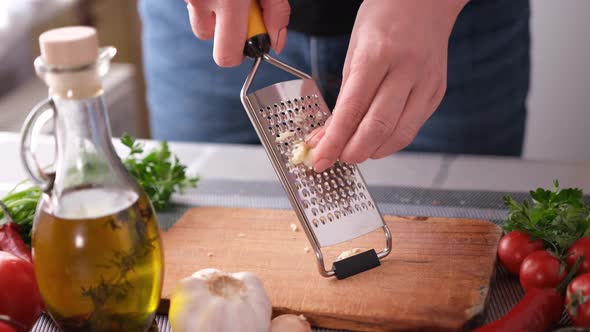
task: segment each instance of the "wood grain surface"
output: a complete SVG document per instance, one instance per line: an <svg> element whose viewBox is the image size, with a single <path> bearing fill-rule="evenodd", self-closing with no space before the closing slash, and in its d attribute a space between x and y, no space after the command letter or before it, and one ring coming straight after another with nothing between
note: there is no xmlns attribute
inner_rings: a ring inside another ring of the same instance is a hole
<svg viewBox="0 0 590 332"><path fill-rule="evenodd" d="M481 220L418 217L384 216L393 236L393 249L389 256L381 261L381 266L342 280L320 276L313 251L293 211L285 210L204 207L191 209L171 228L163 234L165 257L165 275L163 292L159 312L167 313L170 295L179 280L203 268L214 267L228 272L247 271L256 273L262 280L273 305L273 316L285 313L303 314L314 326L359 331L463 331L477 325L484 309L496 260L496 248L502 232L497 225ZM381 250L385 244L383 232L379 230L348 242L323 249L327 269L342 251L354 248ZM296 224L299 228L294 232L290 224Z"/></svg>

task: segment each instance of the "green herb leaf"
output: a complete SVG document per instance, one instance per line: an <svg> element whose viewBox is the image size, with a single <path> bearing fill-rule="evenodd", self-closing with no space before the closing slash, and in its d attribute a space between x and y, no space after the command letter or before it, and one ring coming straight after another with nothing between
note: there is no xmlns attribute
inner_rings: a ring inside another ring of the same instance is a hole
<svg viewBox="0 0 590 332"><path fill-rule="evenodd" d="M2 200L8 209L9 217L18 225L19 233L27 245L31 246L32 227L37 205L42 192L38 187L31 187L18 191L16 190L25 182L21 182L14 187ZM6 218L1 210L0 211L0 219Z"/></svg>
<svg viewBox="0 0 590 332"><path fill-rule="evenodd" d="M503 226L505 231L520 230L528 233L536 239L542 239L546 245L552 247L560 255L564 254L572 243L584 236L590 234L590 208L584 204L582 190L575 188L559 189L559 182L555 179L553 191L540 188L530 192L530 204L527 199L521 203L516 202L513 198L506 196L503 201L508 209L507 218Z"/></svg>
<svg viewBox="0 0 590 332"><path fill-rule="evenodd" d="M132 138L127 135L123 135L121 142L131 150L123 162L128 170L136 179L143 188L157 211L167 208L169 202L172 194L176 192L183 193L190 187L196 187L199 180L198 176L191 177L186 174L186 166L180 163L178 157L172 154L169 148L167 141L161 141L157 147L143 157L142 154L144 150L143 145L137 142Z"/></svg>

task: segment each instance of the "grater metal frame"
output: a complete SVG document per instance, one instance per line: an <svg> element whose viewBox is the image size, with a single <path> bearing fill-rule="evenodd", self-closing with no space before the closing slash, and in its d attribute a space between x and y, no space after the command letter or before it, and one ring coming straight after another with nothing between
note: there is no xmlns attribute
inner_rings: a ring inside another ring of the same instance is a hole
<svg viewBox="0 0 590 332"><path fill-rule="evenodd" d="M356 213L363 215L366 211L373 224L369 224L357 222L361 227L352 231L351 236L344 238L330 238L328 234L321 238L315 234L314 227L317 229L319 223L317 218L311 218L305 212L299 192L289 180L289 175L281 165L285 163L284 158L280 153L266 131L266 125L262 123L259 112L264 112L260 105L256 105L255 94L263 90L276 88L286 84L301 86L301 90L305 90L306 85L312 85L311 89L318 90L311 76L295 68L276 59L266 53L253 59L253 64L240 92L241 101L252 124L271 162L273 168L280 181L314 251L320 275L324 277L336 276L340 279L333 264L332 269L326 269L323 254L321 248L367 234L380 228L383 230L385 239L385 248L374 255L377 262L356 262L364 266L365 271L373 263L379 266L379 261L390 254L392 247L392 238L391 233L371 195L366 188L366 183L360 171L356 165L342 163L338 161L339 168L335 169L342 175L342 169L348 172L347 167L355 177L359 186L363 191L361 195L369 205L362 203L362 209L356 204ZM288 72L298 78L292 81L280 82L248 94L249 89L263 60L273 65ZM316 94L317 101L316 106L320 105L327 109L320 93ZM328 171L333 175L336 165L322 173L326 175ZM332 218L328 220L321 219L322 224L332 222ZM362 255L358 254L340 261L349 260ZM346 217L346 209L344 209L342 219ZM351 215L355 213L349 205ZM358 272L364 267L358 266ZM337 220L341 218L336 215Z"/></svg>

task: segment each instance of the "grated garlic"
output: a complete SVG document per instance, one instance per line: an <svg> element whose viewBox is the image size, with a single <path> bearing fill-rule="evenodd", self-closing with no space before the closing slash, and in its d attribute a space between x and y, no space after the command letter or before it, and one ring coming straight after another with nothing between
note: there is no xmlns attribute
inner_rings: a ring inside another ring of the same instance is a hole
<svg viewBox="0 0 590 332"><path fill-rule="evenodd" d="M305 117L303 115L300 115L296 116L293 120L294 123L299 125L305 122Z"/></svg>
<svg viewBox="0 0 590 332"><path fill-rule="evenodd" d="M295 135L295 133L291 131L287 131L289 132L284 132L280 134L279 135L276 139L277 142L282 142Z"/></svg>
<svg viewBox="0 0 590 332"><path fill-rule="evenodd" d="M303 163L306 167L313 167L313 150L307 143L303 142L298 142L293 148L292 153L292 157L291 155L290 162L295 165Z"/></svg>
<svg viewBox="0 0 590 332"><path fill-rule="evenodd" d="M352 256L362 251L362 249L358 248L353 248L355 249L345 251L340 254L337 259L337 260L341 260Z"/></svg>

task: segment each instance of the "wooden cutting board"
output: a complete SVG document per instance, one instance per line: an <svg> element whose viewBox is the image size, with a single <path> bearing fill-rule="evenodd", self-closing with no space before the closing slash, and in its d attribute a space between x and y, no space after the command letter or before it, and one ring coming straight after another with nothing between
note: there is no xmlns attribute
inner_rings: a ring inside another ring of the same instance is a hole
<svg viewBox="0 0 590 332"><path fill-rule="evenodd" d="M393 236L393 249L389 256L381 261L381 266L345 279L325 278L319 275L313 251L293 211L257 209L206 207L190 209L172 228L163 233L165 253L165 278L160 313L167 313L170 295L179 280L203 268L214 267L228 272L247 271L256 273L262 280L273 305L273 316L285 313L303 314L314 326L359 331L463 331L479 324L486 302L496 259L496 249L502 230L491 222L476 220L394 216L384 216ZM328 268L343 250L356 248L380 250L384 245L383 231L379 230L344 244L323 249ZM291 230L291 223L298 225L298 231Z"/></svg>

